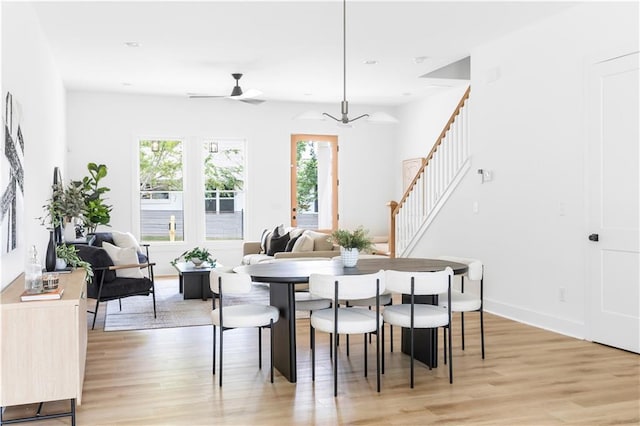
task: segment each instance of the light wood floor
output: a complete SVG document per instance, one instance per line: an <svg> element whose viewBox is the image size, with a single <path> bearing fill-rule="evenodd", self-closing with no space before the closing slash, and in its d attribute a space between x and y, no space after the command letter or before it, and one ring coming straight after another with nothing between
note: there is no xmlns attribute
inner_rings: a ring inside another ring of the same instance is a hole
<svg viewBox="0 0 640 426"><path fill-rule="evenodd" d="M570 424L579 425L640 424L640 356L619 350L571 338L486 314L486 360L480 358L478 315L467 315L467 349L461 352L459 337L455 332L454 365L454 383L450 386L444 365L430 371L419 363L415 373L415 389L409 389L408 357L399 352L399 333L395 333L395 352L387 355L387 367L379 395L375 390L375 354L370 351L369 378L363 378L362 341L359 336L351 340L351 356L346 358L344 344L339 349L340 378L337 398L333 398L331 369L326 335L320 334L315 384L311 380L308 320L298 319L298 384L291 384L276 372L275 384L269 383L268 368L257 369L257 340L255 330L236 330L225 333L225 360L224 385L221 390L211 372L211 326L120 332L102 332L101 323L89 335L83 402L77 412L78 425L198 425L221 424L261 425L313 424L388 424L392 425L459 424L543 425ZM34 406L8 407L4 418L21 415ZM38 426L70 424L69 418L38 422ZM45 406L48 411L62 408L63 404L51 403ZM268 349L264 348L264 361L268 363Z"/></svg>

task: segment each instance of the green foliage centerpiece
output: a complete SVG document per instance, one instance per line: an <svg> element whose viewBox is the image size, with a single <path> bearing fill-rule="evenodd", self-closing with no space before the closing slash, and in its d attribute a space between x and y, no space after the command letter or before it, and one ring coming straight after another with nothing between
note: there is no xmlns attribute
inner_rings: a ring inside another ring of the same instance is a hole
<svg viewBox="0 0 640 426"><path fill-rule="evenodd" d="M186 251L172 261L172 265L174 265L181 260L187 261L191 261L196 267L200 267L204 262L208 263L211 267L215 266L216 259L212 258L212 256L208 249L204 248L196 247Z"/></svg>
<svg viewBox="0 0 640 426"><path fill-rule="evenodd" d="M331 234L330 241L340 246L342 260L345 267L354 267L357 263L359 251L370 251L372 247L372 240L368 237L368 231L361 226L352 232L347 230L339 229L335 231Z"/></svg>
<svg viewBox="0 0 640 426"><path fill-rule="evenodd" d="M87 282L91 282L91 280L94 275L90 264L82 259L78 256L77 248L73 245L61 244L56 247L56 258L64 261L67 264L64 266L69 266L75 268L79 267L84 269L86 273L86 278Z"/></svg>

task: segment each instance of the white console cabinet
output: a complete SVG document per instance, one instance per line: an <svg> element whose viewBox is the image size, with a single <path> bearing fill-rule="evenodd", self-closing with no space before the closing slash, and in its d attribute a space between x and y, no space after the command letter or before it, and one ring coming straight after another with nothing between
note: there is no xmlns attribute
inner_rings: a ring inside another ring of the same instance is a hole
<svg viewBox="0 0 640 426"><path fill-rule="evenodd" d="M68 399L74 400L79 405L81 401L85 368L87 341L87 310L85 274L82 269L69 274L60 274L60 286L64 287L64 293L60 299L22 302L20 296L24 289L24 275L20 276L0 293L1 360L0 381L0 406L4 407L9 406Z"/></svg>

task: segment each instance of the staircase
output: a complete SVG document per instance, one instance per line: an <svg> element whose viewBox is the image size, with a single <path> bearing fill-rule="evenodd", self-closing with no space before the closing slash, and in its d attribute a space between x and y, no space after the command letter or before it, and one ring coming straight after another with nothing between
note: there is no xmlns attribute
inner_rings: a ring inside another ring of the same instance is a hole
<svg viewBox="0 0 640 426"><path fill-rule="evenodd" d="M406 190L400 202L391 201L389 205L391 209L389 248L391 257L404 257L408 256L464 175L470 167L469 136L468 127L468 102L470 91L470 86L463 95L453 113L422 164L415 177Z"/></svg>

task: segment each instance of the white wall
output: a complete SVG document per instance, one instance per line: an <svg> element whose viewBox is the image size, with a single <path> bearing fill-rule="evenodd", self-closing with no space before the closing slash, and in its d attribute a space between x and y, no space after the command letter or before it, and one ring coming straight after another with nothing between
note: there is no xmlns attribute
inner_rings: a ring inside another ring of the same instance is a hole
<svg viewBox="0 0 640 426"><path fill-rule="evenodd" d="M485 298L487 310L567 334L585 337L585 281L587 241L585 187L585 155L586 143L585 108L585 74L593 59L607 52L617 54L638 50L638 6L636 2L623 4L609 3L591 3L571 8L562 13L480 47L472 52L471 117L472 168L412 254L417 257L448 254L480 258L486 263ZM480 167L494 172L494 180L482 185L476 171ZM559 287L566 287L566 302L559 302ZM401 141L420 138L421 134L408 134ZM479 203L478 215L471 212L474 201ZM492 81L497 71L500 78Z"/></svg>
<svg viewBox="0 0 640 426"><path fill-rule="evenodd" d="M26 256L25 247L35 244L43 260L49 234L36 218L43 214L42 206L51 195L51 188L54 166L60 166L64 174L65 144L65 93L59 73L53 61L49 48L32 7L25 3L2 2L2 94L3 112L6 93L10 91L22 107L22 129L25 145L24 185L25 203L23 226L20 230L18 249L2 258L1 271L1 287L5 286L24 270ZM7 232L3 228L0 232Z"/></svg>
<svg viewBox="0 0 640 426"><path fill-rule="evenodd" d="M136 188L135 146L139 137L182 137L192 144L204 138L245 138L247 143L248 178L246 184L246 240L258 240L264 227L273 227L280 223L288 224L290 220L290 134L295 133L338 134L340 148L339 159L340 190L339 195L340 227L353 228L361 224L375 234L387 233L388 213L385 204L395 195L392 181L388 177L389 160L396 144L394 126L357 123L351 128L340 127L332 122L292 120L293 116L310 109L319 109L318 105L270 102L257 106L221 99L202 99L89 92L69 92L67 96L67 119L69 144L68 161L71 178L85 176L87 162L105 163L109 170L104 182L112 190L107 194L113 207L111 224L113 229L137 231L136 214L132 209ZM205 242L194 238L184 243L166 244L154 243L151 254L158 265L158 273L173 273L169 261L186 249ZM241 244L236 242L208 242L215 255L224 265L235 265L241 261ZM351 106L354 116L370 110L363 107ZM327 113L339 109L337 104L324 106Z"/></svg>

